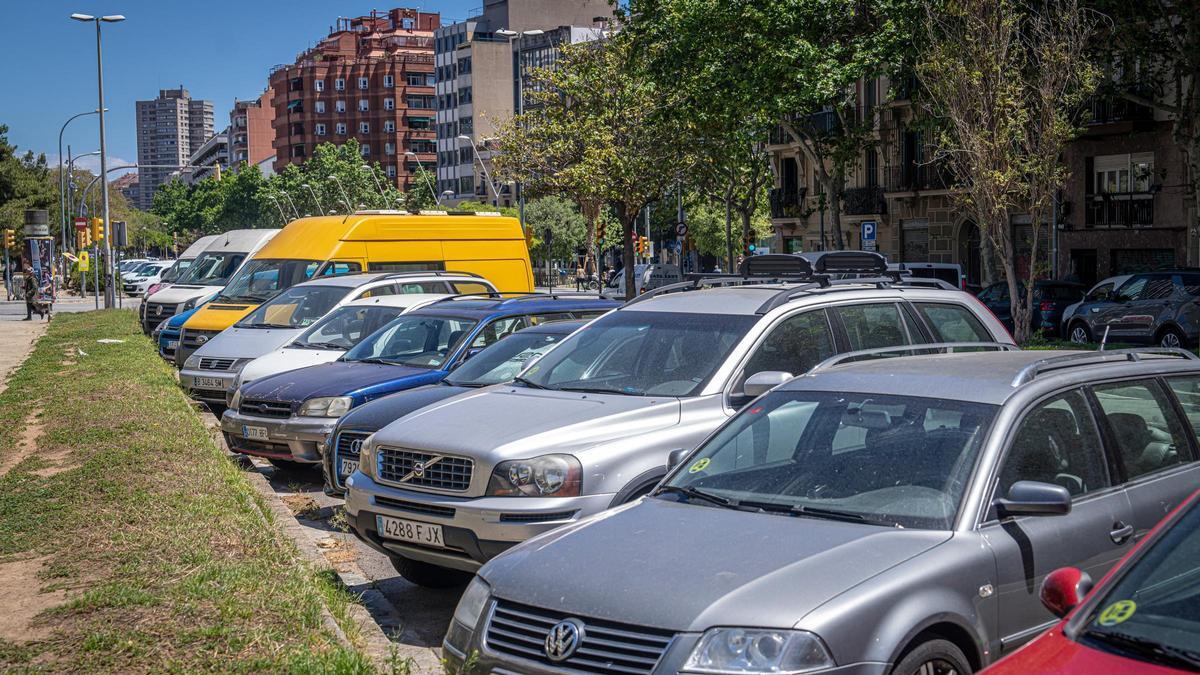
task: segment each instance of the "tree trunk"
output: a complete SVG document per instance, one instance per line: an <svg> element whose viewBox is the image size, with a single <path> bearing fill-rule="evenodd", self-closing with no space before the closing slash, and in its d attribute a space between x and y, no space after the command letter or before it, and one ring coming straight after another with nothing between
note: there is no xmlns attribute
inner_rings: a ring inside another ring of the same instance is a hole
<svg viewBox="0 0 1200 675"><path fill-rule="evenodd" d="M630 300L636 297L635 278L634 270L635 264L633 237L639 210L630 210L622 205L616 205L616 211L622 225L623 237L622 257L623 261L623 274L625 285L625 299Z"/></svg>
<svg viewBox="0 0 1200 675"><path fill-rule="evenodd" d="M841 195L844 189L845 180L840 171L836 171L830 178L828 190L830 197L830 210L831 224L834 234L834 250L845 250L845 243L841 226Z"/></svg>
<svg viewBox="0 0 1200 675"><path fill-rule="evenodd" d="M727 261L725 272L732 272L734 267L734 249L732 237L732 217L733 187L732 183L726 188L725 201L725 230Z"/></svg>
<svg viewBox="0 0 1200 675"><path fill-rule="evenodd" d="M598 262L595 257L596 253L597 228L601 207L596 204L579 202L580 210L586 221L586 228L584 245L585 249L583 267L586 272L590 268L598 272Z"/></svg>

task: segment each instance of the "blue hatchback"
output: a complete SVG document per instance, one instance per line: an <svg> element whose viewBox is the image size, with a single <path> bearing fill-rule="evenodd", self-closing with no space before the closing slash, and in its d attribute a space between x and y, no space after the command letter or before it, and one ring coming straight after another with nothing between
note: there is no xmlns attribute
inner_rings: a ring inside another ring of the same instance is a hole
<svg viewBox="0 0 1200 675"><path fill-rule="evenodd" d="M450 298L400 316L358 344L337 361L273 375L242 385L220 420L229 447L236 452L266 457L275 462L315 463L321 461L321 448L338 418L359 405L389 394L441 381L450 371L479 351L518 330L547 321L594 318L618 306L617 302L580 296L529 295L510 298L489 299L476 296Z"/></svg>

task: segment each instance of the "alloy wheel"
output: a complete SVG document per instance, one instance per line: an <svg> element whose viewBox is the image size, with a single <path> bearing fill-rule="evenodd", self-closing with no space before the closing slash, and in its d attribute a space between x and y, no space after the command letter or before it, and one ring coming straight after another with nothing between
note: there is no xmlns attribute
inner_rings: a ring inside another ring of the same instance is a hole
<svg viewBox="0 0 1200 675"><path fill-rule="evenodd" d="M1084 344L1090 342L1087 330L1081 325L1077 325L1071 330L1070 337L1071 342L1078 344Z"/></svg>
<svg viewBox="0 0 1200 675"><path fill-rule="evenodd" d="M913 675L959 675L959 672L953 663L947 660L939 658L934 658L922 664Z"/></svg>
<svg viewBox="0 0 1200 675"><path fill-rule="evenodd" d="M1178 348L1183 346L1178 334L1172 331L1165 332L1160 340L1160 346L1171 348Z"/></svg>

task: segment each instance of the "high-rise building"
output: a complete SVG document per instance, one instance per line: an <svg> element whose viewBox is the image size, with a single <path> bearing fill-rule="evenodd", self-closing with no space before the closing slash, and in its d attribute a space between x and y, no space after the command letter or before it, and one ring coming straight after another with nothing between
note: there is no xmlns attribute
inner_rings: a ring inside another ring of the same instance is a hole
<svg viewBox="0 0 1200 675"><path fill-rule="evenodd" d="M327 36L314 47L299 54L294 63L274 66L268 78L273 92L275 170L304 162L318 144L329 142L340 144L354 137L358 142L364 163L379 163L387 174L403 191L409 188L414 172L422 165L432 171L435 163L433 35L440 24L440 14L402 8L355 18L339 18Z"/></svg>
<svg viewBox="0 0 1200 675"><path fill-rule="evenodd" d="M136 114L139 176L137 206L145 210L151 206L154 194L173 172L187 163L188 158L213 135L213 105L211 101L190 98L189 92L181 86L177 89L160 90L157 99L136 101Z"/></svg>
<svg viewBox="0 0 1200 675"><path fill-rule="evenodd" d="M231 169L236 170L243 163L254 166L275 155L274 145L275 133L273 125L275 110L272 103L275 91L269 86L258 98L251 100L235 100L233 109L229 112L229 157Z"/></svg>
<svg viewBox="0 0 1200 675"><path fill-rule="evenodd" d="M599 27L611 18L614 10L607 0L484 0L482 14L441 28L436 32L438 191L454 193L450 201L471 199L511 206L516 199L511 188L491 179L491 151L486 140L495 135L495 127L513 115L519 105L521 94L517 86L517 63L523 70L551 63L563 43L594 39L600 35Z"/></svg>
<svg viewBox="0 0 1200 675"><path fill-rule="evenodd" d="M173 173L171 179L177 178L189 185L194 185L204 179L216 176L218 170L228 170L230 165L229 143L230 129L226 129L212 136L195 150L189 157L187 162L188 166Z"/></svg>

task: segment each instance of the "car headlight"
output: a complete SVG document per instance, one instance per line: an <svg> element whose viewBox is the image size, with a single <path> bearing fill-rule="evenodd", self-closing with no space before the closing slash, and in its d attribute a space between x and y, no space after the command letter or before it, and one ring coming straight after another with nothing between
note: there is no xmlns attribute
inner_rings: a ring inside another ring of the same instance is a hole
<svg viewBox="0 0 1200 675"><path fill-rule="evenodd" d="M706 631L683 667L683 672L745 675L775 673L803 673L836 666L824 643L815 635L807 631L730 628L714 628Z"/></svg>
<svg viewBox="0 0 1200 675"><path fill-rule="evenodd" d="M524 460L505 461L496 466L490 479L487 491L487 496L571 497L581 494L581 480L582 468L578 459L571 455L551 454Z"/></svg>
<svg viewBox="0 0 1200 675"><path fill-rule="evenodd" d="M343 416L350 408L352 404L352 397L321 397L307 400L300 406L299 416L324 417L334 418Z"/></svg>
<svg viewBox="0 0 1200 675"><path fill-rule="evenodd" d="M194 369L199 367L201 357L197 355L193 354L186 359L184 363L184 368L189 369Z"/></svg>
<svg viewBox="0 0 1200 675"><path fill-rule="evenodd" d="M477 623L485 608L490 597L490 587L476 575L471 581L461 597L453 615L454 620L469 628L473 628Z"/></svg>
<svg viewBox="0 0 1200 675"><path fill-rule="evenodd" d="M165 329L169 319L165 319L160 322L152 332L152 337L156 342L164 329Z"/></svg>
<svg viewBox="0 0 1200 675"><path fill-rule="evenodd" d="M241 401L242 397L240 388L236 388L231 398L229 405L230 408L235 410L239 408Z"/></svg>
<svg viewBox="0 0 1200 675"><path fill-rule="evenodd" d="M195 307L199 298L192 298L184 303L182 307L181 312L188 311Z"/></svg>

